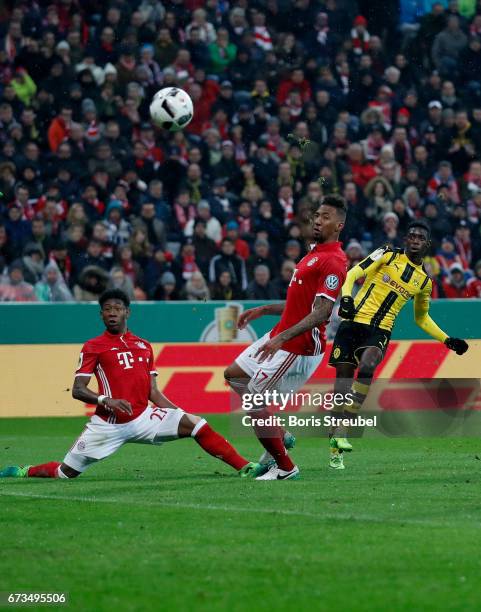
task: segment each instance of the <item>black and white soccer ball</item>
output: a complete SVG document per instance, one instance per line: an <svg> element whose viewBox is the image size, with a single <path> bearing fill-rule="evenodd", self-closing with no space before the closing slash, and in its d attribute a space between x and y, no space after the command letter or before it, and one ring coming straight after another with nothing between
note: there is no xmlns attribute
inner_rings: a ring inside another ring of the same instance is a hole
<svg viewBox="0 0 481 612"><path fill-rule="evenodd" d="M150 107L150 115L153 122L156 126L169 131L174 132L184 129L189 124L193 117L193 104L189 95L182 89L175 87L168 87L160 90L153 97Z"/></svg>

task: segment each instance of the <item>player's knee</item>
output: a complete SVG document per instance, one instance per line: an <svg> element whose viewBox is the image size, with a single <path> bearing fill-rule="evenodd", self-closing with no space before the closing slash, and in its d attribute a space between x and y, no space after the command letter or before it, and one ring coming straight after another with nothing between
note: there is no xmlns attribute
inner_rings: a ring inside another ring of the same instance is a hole
<svg viewBox="0 0 481 612"><path fill-rule="evenodd" d="M362 356L359 366L359 370L372 373L375 369L382 359L382 354L380 350L375 347L370 348L365 350Z"/></svg>
<svg viewBox="0 0 481 612"><path fill-rule="evenodd" d="M196 427L202 420L202 418L196 415L190 414L185 413L182 417L179 423L178 432L179 437L187 437L191 436Z"/></svg>
<svg viewBox="0 0 481 612"><path fill-rule="evenodd" d="M232 365L229 365L224 371L224 378L226 381L226 382L230 384L231 380L234 378L234 374L233 370Z"/></svg>

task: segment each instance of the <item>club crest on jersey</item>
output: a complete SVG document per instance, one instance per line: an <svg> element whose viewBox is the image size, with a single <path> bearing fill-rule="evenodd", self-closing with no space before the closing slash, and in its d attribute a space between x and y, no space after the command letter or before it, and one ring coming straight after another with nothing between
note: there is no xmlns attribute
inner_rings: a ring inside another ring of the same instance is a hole
<svg viewBox="0 0 481 612"><path fill-rule="evenodd" d="M140 341L136 343L137 346L142 349L147 349L147 347L144 342Z"/></svg>
<svg viewBox="0 0 481 612"><path fill-rule="evenodd" d="M338 276L334 274L331 274L326 277L325 282L325 286L330 290L335 290L339 285L339 280Z"/></svg>
<svg viewBox="0 0 481 612"><path fill-rule="evenodd" d="M308 268L309 267L313 265L318 261L318 257L316 256L309 260L309 262L307 264Z"/></svg>
<svg viewBox="0 0 481 612"><path fill-rule="evenodd" d="M416 287L418 287L420 284L419 280L415 279L413 281L413 285Z"/></svg>

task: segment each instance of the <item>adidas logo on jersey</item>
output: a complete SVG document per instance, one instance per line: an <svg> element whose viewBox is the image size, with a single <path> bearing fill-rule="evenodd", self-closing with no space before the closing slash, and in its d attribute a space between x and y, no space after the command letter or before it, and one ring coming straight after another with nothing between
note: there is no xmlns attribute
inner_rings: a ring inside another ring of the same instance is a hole
<svg viewBox="0 0 481 612"><path fill-rule="evenodd" d="M307 264L308 267L309 265L309 267L313 265L318 261L318 257L315 257L311 259Z"/></svg>

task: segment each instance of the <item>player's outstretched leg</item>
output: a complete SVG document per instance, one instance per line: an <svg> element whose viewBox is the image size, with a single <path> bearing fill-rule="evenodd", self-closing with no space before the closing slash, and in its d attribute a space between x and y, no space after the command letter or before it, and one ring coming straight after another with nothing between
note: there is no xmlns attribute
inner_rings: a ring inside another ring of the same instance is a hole
<svg viewBox="0 0 481 612"><path fill-rule="evenodd" d="M179 424L179 437L185 437L190 436L198 443L205 452L223 461L238 471L240 477L255 477L259 472L260 467L259 464L250 462L239 454L235 448L223 437L218 433L212 429L205 419L189 414L184 414Z"/></svg>
<svg viewBox="0 0 481 612"><path fill-rule="evenodd" d="M8 466L0 470L0 478L61 478L63 479L74 478L80 474L68 466L58 462L49 462L44 464L40 464L35 466Z"/></svg>
<svg viewBox="0 0 481 612"><path fill-rule="evenodd" d="M281 467L276 465L277 460L271 451L272 446L270 439L274 438L276 433L272 429L263 436L259 437L259 428L254 427L257 437L265 449L258 462L259 466L253 473L255 477L264 475L273 467ZM249 391L248 386L250 378L235 361L224 371L224 378L234 392L236 392L241 398L245 392ZM296 441L295 436L282 428L277 428L279 433L279 437L283 444L282 450L280 451L276 442L274 444L278 451L278 456L281 456L281 464L282 462L282 457L286 456L288 460L284 461L285 466L289 460L290 473L292 464L285 450L293 449ZM266 439L266 444L262 441Z"/></svg>
<svg viewBox="0 0 481 612"><path fill-rule="evenodd" d="M269 467L268 471L263 470L265 473L257 477L258 480L272 480L297 479L299 476L299 468L293 464L287 452L284 442L284 433L281 427L275 426L268 426L264 425L265 419L272 415L264 409L252 414L252 421L256 435L265 449L273 457L273 463Z"/></svg>
<svg viewBox="0 0 481 612"><path fill-rule="evenodd" d="M294 435L290 432L281 427L281 430L283 437L284 446L286 450L290 450L294 448L296 443L296 439ZM266 472L271 467L274 462L272 455L266 450L265 450L259 459L259 463L264 466Z"/></svg>

